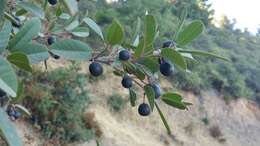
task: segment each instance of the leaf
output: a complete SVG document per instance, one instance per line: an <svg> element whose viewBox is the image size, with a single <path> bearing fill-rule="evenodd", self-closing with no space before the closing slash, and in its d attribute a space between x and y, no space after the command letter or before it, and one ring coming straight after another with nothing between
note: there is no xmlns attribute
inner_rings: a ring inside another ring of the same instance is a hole
<svg viewBox="0 0 260 146"><path fill-rule="evenodd" d="M94 21L90 18L89 17L85 17L83 20L90 28L100 36L103 41L104 39L103 34L101 28L97 25L95 21Z"/></svg>
<svg viewBox="0 0 260 146"><path fill-rule="evenodd" d="M142 55L143 50L144 46L145 41L144 43L144 37L141 36L139 39L139 42L135 50L134 51L134 55L136 59L140 58Z"/></svg>
<svg viewBox="0 0 260 146"><path fill-rule="evenodd" d="M15 16L21 16L27 13L28 12L24 9L19 9L21 10L16 11Z"/></svg>
<svg viewBox="0 0 260 146"><path fill-rule="evenodd" d="M159 69L158 58L152 57L144 57L146 58L142 58L137 61L138 63L143 65L144 66L148 69L149 69L150 72L154 73L158 71Z"/></svg>
<svg viewBox="0 0 260 146"><path fill-rule="evenodd" d="M78 27L74 29L73 29L71 33L75 36L80 37L88 37L89 35L89 29L86 27Z"/></svg>
<svg viewBox="0 0 260 146"><path fill-rule="evenodd" d="M203 23L201 21L197 20L194 21L185 28L184 29L184 30L179 33L177 40L177 44L181 46L183 46L189 43L199 36L203 31L204 27Z"/></svg>
<svg viewBox="0 0 260 146"><path fill-rule="evenodd" d="M154 103L155 95L153 88L149 85L145 85L144 87L145 93L147 97L149 103L152 111L153 111L154 105L155 101Z"/></svg>
<svg viewBox="0 0 260 146"><path fill-rule="evenodd" d="M215 58L230 62L231 61L227 58L214 54L210 52L201 51L195 50L179 50L179 52L186 53L190 53L194 55L200 55L204 56L215 57Z"/></svg>
<svg viewBox="0 0 260 146"><path fill-rule="evenodd" d="M65 30L68 31L72 31L72 30L77 28L80 24L78 20L76 19L73 21L65 27Z"/></svg>
<svg viewBox="0 0 260 146"><path fill-rule="evenodd" d="M140 68L142 67L140 67L136 65L135 64L136 68L134 74L138 79L143 80L145 79L145 74L143 70Z"/></svg>
<svg viewBox="0 0 260 146"><path fill-rule="evenodd" d="M155 38L156 34L157 24L155 19L154 16L150 15L146 15L145 17L144 24L144 49L142 53L145 53L149 51L154 48L151 47Z"/></svg>
<svg viewBox="0 0 260 146"><path fill-rule="evenodd" d="M166 129L168 134L171 135L171 131L170 127L165 118L157 103L155 101L155 106L157 110L164 125Z"/></svg>
<svg viewBox="0 0 260 146"><path fill-rule="evenodd" d="M67 39L56 43L51 46L51 51L55 54L61 56L62 56L66 59L71 60L87 60L91 58L92 49L86 44L82 42L77 40Z"/></svg>
<svg viewBox="0 0 260 146"><path fill-rule="evenodd" d="M55 17L60 17L62 13L62 9L61 6L59 6L56 11L55 15L57 16Z"/></svg>
<svg viewBox="0 0 260 146"><path fill-rule="evenodd" d="M178 65L180 67L185 70L187 69L187 65L185 60L181 54L173 49L169 48L164 48L163 50L162 48L161 55L162 57L170 61L171 61L171 63Z"/></svg>
<svg viewBox="0 0 260 146"><path fill-rule="evenodd" d="M27 57L28 57L31 64L36 64L40 63L40 62L45 60L48 59L49 55L48 52L48 48L44 45L39 44L37 43L33 44L29 43L31 44L27 44L23 45L20 49L16 49L12 51L15 52L21 52L27 55Z"/></svg>
<svg viewBox="0 0 260 146"><path fill-rule="evenodd" d="M6 0L1 0L0 3L0 20L2 20L2 17L4 13L6 4Z"/></svg>
<svg viewBox="0 0 260 146"><path fill-rule="evenodd" d="M7 60L11 63L15 65L19 68L26 71L31 72L32 72L32 68L30 67L30 63L28 58L27 57L24 53L16 52L14 53L13 53L7 56Z"/></svg>
<svg viewBox="0 0 260 146"><path fill-rule="evenodd" d="M12 98L12 102L18 102L16 103L21 102L21 96L23 96L24 92L24 86L23 82L19 82L17 91L17 95L13 100Z"/></svg>
<svg viewBox="0 0 260 146"><path fill-rule="evenodd" d="M178 94L174 93L164 93L162 96L173 98L176 99L174 100L182 101L182 96Z"/></svg>
<svg viewBox="0 0 260 146"><path fill-rule="evenodd" d="M181 15L179 19L179 23L177 29L176 28L176 33L174 35L174 40L176 40L177 39L179 34L182 29L186 18L188 13L187 10L187 9L188 8L184 7L181 12Z"/></svg>
<svg viewBox="0 0 260 146"><path fill-rule="evenodd" d="M41 17L39 18L44 19L44 12L41 8L34 4L29 2L19 1L17 5L27 11L31 13L36 16Z"/></svg>
<svg viewBox="0 0 260 146"><path fill-rule="evenodd" d="M31 114L28 109L23 106L19 104L14 104L14 107L18 109L30 117L31 115Z"/></svg>
<svg viewBox="0 0 260 146"><path fill-rule="evenodd" d="M71 15L75 15L79 10L78 6L78 2L75 0L62 0L63 3L66 8L67 9L68 9Z"/></svg>
<svg viewBox="0 0 260 146"><path fill-rule="evenodd" d="M8 44L8 42L9 40L12 27L11 22L9 21L5 21L4 25L1 31L0 32L0 54L4 51Z"/></svg>
<svg viewBox="0 0 260 146"><path fill-rule="evenodd" d="M8 94L13 97L16 97L17 90L18 84L17 78L15 72L12 67L11 64L10 64L5 60L1 57L0 58L0 88Z"/></svg>
<svg viewBox="0 0 260 146"><path fill-rule="evenodd" d="M112 23L109 27L107 31L106 38L107 42L112 45L114 45L118 44L122 42L124 38L124 32L123 28L119 22L118 20L114 19Z"/></svg>
<svg viewBox="0 0 260 146"><path fill-rule="evenodd" d="M136 39L137 37L140 38L138 37L141 29L141 20L138 16L135 27L133 30L134 30L132 34L132 38L134 41L132 42L136 42ZM133 43L134 47L135 45L134 44L136 43Z"/></svg>
<svg viewBox="0 0 260 146"><path fill-rule="evenodd" d="M25 45L31 42L32 38L36 36L37 36L41 29L41 24L40 19L36 18L32 18L31 20L27 21L18 33L10 40L9 45L10 48L12 52L12 50L21 48Z"/></svg>
<svg viewBox="0 0 260 146"><path fill-rule="evenodd" d="M174 93L165 93L167 94L163 94L161 97L161 100L165 102L167 104L179 109L183 110L187 109L186 105L181 101L182 99L183 98L179 95Z"/></svg>
<svg viewBox="0 0 260 146"><path fill-rule="evenodd" d="M124 65L124 70L130 74L134 74L136 70L136 66L130 62L125 62Z"/></svg>
<svg viewBox="0 0 260 146"><path fill-rule="evenodd" d="M134 91L131 89L129 89L130 101L132 107L134 107L136 104L136 99L137 99L135 91Z"/></svg>
<svg viewBox="0 0 260 146"><path fill-rule="evenodd" d="M9 146L23 146L22 141L17 132L15 128L15 126L12 122L12 121L9 120L9 118L6 113L1 107L0 110L0 130L7 142Z"/></svg>
<svg viewBox="0 0 260 146"><path fill-rule="evenodd" d="M124 72L123 71L119 71L115 70L114 72L113 70L113 74L117 76L121 76L119 77L123 76Z"/></svg>

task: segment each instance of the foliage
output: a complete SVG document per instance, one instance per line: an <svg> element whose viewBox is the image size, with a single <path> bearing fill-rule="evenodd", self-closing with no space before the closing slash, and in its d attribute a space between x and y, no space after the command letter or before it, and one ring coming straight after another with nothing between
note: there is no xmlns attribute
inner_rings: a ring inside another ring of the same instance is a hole
<svg viewBox="0 0 260 146"><path fill-rule="evenodd" d="M23 102L26 107L32 111L33 118L37 118L37 122L35 124L41 126L41 131L44 136L49 139L54 139L59 140L62 142L70 142L86 140L92 139L94 136L93 130L86 127L83 118L84 112L87 106L90 102L90 99L88 93L85 88L87 80L84 74L77 73L78 69L74 67L70 67L67 69L63 69L61 68L47 73L35 72L33 76L27 75L23 77L24 81L27 85ZM48 83L48 86L45 84Z"/></svg>
<svg viewBox="0 0 260 146"><path fill-rule="evenodd" d="M108 105L111 105L109 106L113 109L111 110L118 112L123 109L125 105L125 101L120 95L114 94L110 96L107 101Z"/></svg>

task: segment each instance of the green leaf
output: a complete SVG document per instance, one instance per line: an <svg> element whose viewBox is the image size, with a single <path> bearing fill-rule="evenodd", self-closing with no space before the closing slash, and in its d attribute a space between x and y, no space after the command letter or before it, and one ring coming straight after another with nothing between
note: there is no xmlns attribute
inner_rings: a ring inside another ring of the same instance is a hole
<svg viewBox="0 0 260 146"><path fill-rule="evenodd" d="M123 76L124 72L123 71L119 71L115 70L114 72L113 70L113 74L117 76L121 76L119 77Z"/></svg>
<svg viewBox="0 0 260 146"><path fill-rule="evenodd" d="M143 65L144 66L148 69L149 69L150 72L154 73L158 71L159 69L159 67L158 58L152 57L144 57L146 58L142 58L137 61L138 63Z"/></svg>
<svg viewBox="0 0 260 146"><path fill-rule="evenodd" d="M55 14L56 16L57 17L61 16L62 12L62 9L60 5L57 9Z"/></svg>
<svg viewBox="0 0 260 146"><path fill-rule="evenodd" d="M134 57L137 59L141 57L143 52L144 45L145 41L144 43L144 37L141 36L139 40L139 42L135 50L134 51Z"/></svg>
<svg viewBox="0 0 260 146"><path fill-rule="evenodd" d="M8 42L9 40L12 27L11 22L9 21L5 21L4 25L1 31L0 32L0 54L4 51L8 44Z"/></svg>
<svg viewBox="0 0 260 146"><path fill-rule="evenodd" d="M21 99L22 95L23 97L24 91L24 86L23 82L19 82L18 84L17 95L13 100L12 98L12 102L18 103L21 102L22 97Z"/></svg>
<svg viewBox="0 0 260 146"><path fill-rule="evenodd" d="M140 67L136 65L135 64L136 68L134 74L138 79L143 80L145 79L145 74L143 70L140 68L142 67Z"/></svg>
<svg viewBox="0 0 260 146"><path fill-rule="evenodd" d="M30 117L31 115L31 114L28 109L23 106L19 104L14 104L14 107L18 109Z"/></svg>
<svg viewBox="0 0 260 146"><path fill-rule="evenodd" d="M184 29L184 30L179 33L177 40L177 44L181 46L183 46L189 43L199 36L203 31L204 27L203 23L201 21L197 20L194 21L185 28Z"/></svg>
<svg viewBox="0 0 260 146"><path fill-rule="evenodd" d="M145 85L144 87L145 93L148 99L148 101L150 105L152 111L153 111L154 105L155 101L154 103L155 98L155 94L153 88L149 85Z"/></svg>
<svg viewBox="0 0 260 146"><path fill-rule="evenodd" d="M16 52L14 53L13 53L7 56L7 60L11 63L15 65L19 68L26 71L31 72L32 72L32 68L31 68L29 60L25 54L24 53Z"/></svg>
<svg viewBox="0 0 260 146"><path fill-rule="evenodd" d="M11 64L10 64L5 60L1 57L0 58L0 88L8 94L13 97L16 97L17 90L18 84L17 78L15 72L12 67Z"/></svg>
<svg viewBox="0 0 260 146"><path fill-rule="evenodd" d="M78 6L78 2L75 0L62 0L63 3L66 8L67 9L68 9L71 15L75 15L79 10Z"/></svg>
<svg viewBox="0 0 260 146"><path fill-rule="evenodd" d="M179 23L177 29L176 28L176 33L174 35L174 40L176 40L177 39L179 34L182 29L186 18L188 13L187 14L187 9L188 8L184 7L181 12L181 15L179 19Z"/></svg>
<svg viewBox="0 0 260 146"><path fill-rule="evenodd" d="M171 135L171 130L169 125L164 116L157 103L155 101L155 106L157 110L164 125L166 129L168 134Z"/></svg>
<svg viewBox="0 0 260 146"><path fill-rule="evenodd" d="M96 21L94 21L90 18L89 17L85 17L83 20L90 28L100 36L103 41L104 39L103 34L101 28L94 22Z"/></svg>
<svg viewBox="0 0 260 146"><path fill-rule="evenodd" d="M9 146L23 146L22 141L17 132L15 128L15 126L12 122L12 121L9 120L9 118L6 113L1 107L0 110L0 130L7 142Z"/></svg>
<svg viewBox="0 0 260 146"><path fill-rule="evenodd" d="M29 2L19 1L17 5L27 11L31 13L36 16L41 17L39 18L44 19L44 12L41 8L34 4Z"/></svg>
<svg viewBox="0 0 260 146"><path fill-rule="evenodd" d="M55 54L61 56L62 56L66 59L71 60L87 60L91 58L92 49L86 44L82 42L77 40L67 39L56 43L51 46L51 51Z"/></svg>
<svg viewBox="0 0 260 146"><path fill-rule="evenodd" d="M185 70L187 69L187 65L185 60L183 56L177 51L173 50L175 49L168 48L164 48L163 50L162 48L161 55L162 57L170 61L171 61L171 63L178 65L180 67Z"/></svg>
<svg viewBox="0 0 260 146"><path fill-rule="evenodd" d="M78 27L74 29L73 29L71 33L75 36L80 37L88 37L89 35L89 29L86 27Z"/></svg>
<svg viewBox="0 0 260 146"><path fill-rule="evenodd" d="M156 35L157 24L155 19L154 16L150 15L146 15L145 17L144 24L144 49L142 53L145 53L151 50L152 49L153 49L152 45Z"/></svg>
<svg viewBox="0 0 260 146"><path fill-rule="evenodd" d="M195 55L200 55L204 56L215 57L215 58L230 62L231 61L227 58L214 54L210 52L201 51L195 50L179 50L179 52L184 53L189 53Z"/></svg>
<svg viewBox="0 0 260 146"><path fill-rule="evenodd" d="M112 23L109 27L107 31L106 38L107 42L112 45L114 45L118 44L122 42L124 38L124 32L123 28L119 22L118 20L114 19Z"/></svg>
<svg viewBox="0 0 260 146"><path fill-rule="evenodd" d="M141 28L141 20L138 16L135 27L133 30L134 30L132 34L133 43L134 41L135 43L137 36L138 38ZM133 44L135 44L134 42Z"/></svg>
<svg viewBox="0 0 260 146"><path fill-rule="evenodd" d="M125 62L124 65L124 70L130 74L134 74L136 70L136 66L132 63L130 62Z"/></svg>
<svg viewBox="0 0 260 146"><path fill-rule="evenodd" d="M32 38L36 36L37 36L41 29L41 24L40 19L36 18L32 18L31 20L27 21L18 33L10 40L9 45L10 48L12 52L12 50L21 48L25 45L31 42Z"/></svg>
<svg viewBox="0 0 260 146"><path fill-rule="evenodd" d="M2 17L4 14L6 4L6 0L1 0L0 3L0 20L2 20Z"/></svg>
<svg viewBox="0 0 260 146"><path fill-rule="evenodd" d="M176 93L164 93L162 96L173 98L176 100L181 101L182 101L182 96Z"/></svg>
<svg viewBox="0 0 260 146"><path fill-rule="evenodd" d="M33 44L29 43L31 44L26 44L21 47L21 48L13 50L12 52L21 52L27 55L27 57L28 57L31 64L36 64L40 63L40 62L45 60L48 59L49 55L48 52L48 48L44 45L39 44L37 43Z"/></svg>
<svg viewBox="0 0 260 146"><path fill-rule="evenodd" d="M132 107L133 105L133 108L136 104L136 99L137 99L135 91L131 89L129 89L130 101Z"/></svg>
<svg viewBox="0 0 260 146"><path fill-rule="evenodd" d="M165 102L167 104L179 109L183 110L187 109L186 105L181 101L182 99L183 98L179 95L174 93L165 93L167 94L163 94L161 97L161 100Z"/></svg>
<svg viewBox="0 0 260 146"><path fill-rule="evenodd" d="M24 9L19 9L21 10L16 11L15 16L21 16L27 13L28 12Z"/></svg>

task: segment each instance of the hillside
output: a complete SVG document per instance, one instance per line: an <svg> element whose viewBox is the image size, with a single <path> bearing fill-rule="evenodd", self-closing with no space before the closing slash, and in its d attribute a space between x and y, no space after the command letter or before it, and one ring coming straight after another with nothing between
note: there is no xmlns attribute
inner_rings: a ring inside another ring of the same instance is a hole
<svg viewBox="0 0 260 146"><path fill-rule="evenodd" d="M146 118L140 117L137 112L137 108L131 108L128 101L125 108L119 112L111 111L106 101L108 96L118 92L126 101L128 97L128 91L122 88L121 89L120 78L113 77L112 73L109 73L105 80L89 83L87 88L93 98L93 103L88 107L86 112L93 112L95 115L95 119L99 125L103 134L100 140L102 146L145 146L149 145L166 146L188 146L192 145L197 146L205 146L209 145L216 146L242 146L246 145L251 146L258 146L260 142L258 137L260 134L260 109L253 103L245 99L240 99L233 101L228 105L224 102L221 96L212 91L205 92L200 98L188 92L181 92L185 99L193 103L189 111L181 111L163 105L163 103L159 101L173 131L173 136L168 136L164 128L156 111L150 116ZM36 146L44 145L43 143L46 142L32 126L22 121L18 121L16 124L20 134L23 138L25 145ZM210 135L210 130L212 127L219 127L221 132L220 137L214 138ZM95 140L80 144L72 144L70 145L89 146L96 145ZM165 80L161 81L162 88L166 89L171 86L169 82ZM201 119L205 117L207 115L209 122L208 126L204 124ZM49 141L47 145L53 145Z"/></svg>

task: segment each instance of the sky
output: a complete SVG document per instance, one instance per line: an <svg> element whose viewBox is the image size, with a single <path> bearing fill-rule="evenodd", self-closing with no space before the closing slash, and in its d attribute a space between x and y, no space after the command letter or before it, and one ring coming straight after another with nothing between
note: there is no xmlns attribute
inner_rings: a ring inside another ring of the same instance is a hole
<svg viewBox="0 0 260 146"><path fill-rule="evenodd" d="M260 0L209 0L210 3L212 3L212 7L215 11L215 16L216 20L219 20L223 14L227 16L230 19L236 18L237 23L235 27L242 29L242 30L247 27L250 32L255 33L257 32L257 28L260 28Z"/></svg>

